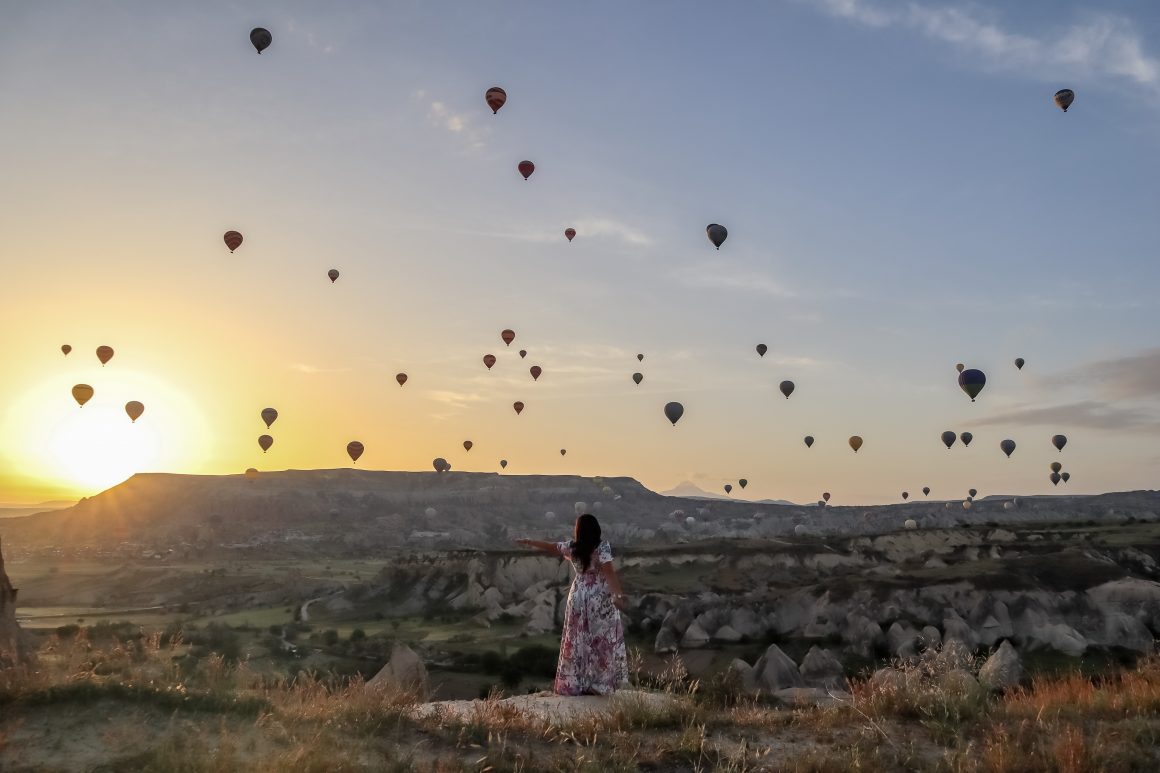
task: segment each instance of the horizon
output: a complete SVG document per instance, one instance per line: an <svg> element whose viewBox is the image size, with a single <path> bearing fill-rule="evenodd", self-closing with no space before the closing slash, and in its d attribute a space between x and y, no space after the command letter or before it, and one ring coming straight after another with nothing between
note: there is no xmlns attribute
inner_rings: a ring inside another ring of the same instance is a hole
<svg viewBox="0 0 1160 773"><path fill-rule="evenodd" d="M707 493L811 503L827 490L841 503L884 504L934 494L1075 495L1149 489L1160 461L1160 272L1152 224L1160 190L1160 10L1144 2L910 5L889 0L788 0L757 9L639 6L461 8L438 2L386 9L361 1L337 11L302 3L173 8L137 1L110 7L20 7L0 32L0 99L12 109L1 159L14 183L0 190L0 328L5 377L0 383L0 502L14 507L94 495L138 472L226 475L254 468L345 469L349 441L366 445L355 469L424 473L441 456L458 472L553 475L631 477L658 494L688 481ZM955 363L985 371L988 383L974 403L956 385ZM258 56L246 36L255 25L271 30L274 43ZM483 95L494 84L506 88L509 102L494 116ZM974 433L970 447L941 445L943 430ZM1051 103L1055 90L1069 87L1077 98L1066 114ZM1047 478L1055 460L1075 477L1055 488ZM729 228L719 251L705 237L710 222ZM69 390L90 383L96 396L79 408ZM674 427L661 411L670 400L686 408ZM231 254L222 233L236 228L245 241ZM146 412L131 424L123 405L141 400ZM525 182L515 165L527 158L537 169ZM104 367L93 353L103 344L116 350ZM268 406L280 412L269 430L258 415ZM1006 437L1018 444L1009 460L997 446ZM777 389L784 378L797 385L788 401ZM1061 454L1049 442L1058 432L1069 438Z"/></svg>

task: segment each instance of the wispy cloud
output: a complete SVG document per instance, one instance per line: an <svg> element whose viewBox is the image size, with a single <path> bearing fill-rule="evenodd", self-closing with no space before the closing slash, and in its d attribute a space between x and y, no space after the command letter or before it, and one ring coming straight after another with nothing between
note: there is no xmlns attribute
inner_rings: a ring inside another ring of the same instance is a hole
<svg viewBox="0 0 1160 773"><path fill-rule="evenodd" d="M1160 399L1160 348L1154 348L1134 354L1092 362L1046 379L1049 385L1066 386L1078 383L1093 384L1110 400Z"/></svg>
<svg viewBox="0 0 1160 773"><path fill-rule="evenodd" d="M574 225L578 233L578 238L607 238L617 240L628 246L639 247L645 247L653 245L653 240L650 236L635 228L617 220L605 217L593 217L579 219Z"/></svg>
<svg viewBox="0 0 1160 773"><path fill-rule="evenodd" d="M442 102L437 100L429 102L428 119L433 125L441 127L452 133L460 136L464 139L471 150L479 150L485 147L485 142L488 130L479 128L473 124L469 113L454 111ZM417 93L421 98L425 97L425 92L421 91Z"/></svg>
<svg viewBox="0 0 1160 773"><path fill-rule="evenodd" d="M720 260L681 267L674 272L674 276L681 284L698 289L713 289L736 290L759 294L782 299L793 297L797 294L771 276L750 267Z"/></svg>
<svg viewBox="0 0 1160 773"><path fill-rule="evenodd" d="M1024 406L974 422L975 426L1015 425L1026 426L1046 426L1054 428L1080 427L1106 431L1121 430L1148 432L1160 432L1160 416L1142 408L1116 405L1092 400L1046 407Z"/></svg>
<svg viewBox="0 0 1160 773"><path fill-rule="evenodd" d="M1103 13L1086 15L1083 20L1066 27L1049 29L1034 36L1005 29L997 14L973 4L935 6L927 3L862 0L800 0L816 7L828 15L876 28L898 28L911 30L929 39L942 42L977 59L979 66L1012 70L1034 78L1056 80L1062 76L1089 79L1108 78L1124 80L1152 91L1160 90L1160 60L1146 51L1134 24L1124 17Z"/></svg>
<svg viewBox="0 0 1160 773"><path fill-rule="evenodd" d="M348 371L350 368L324 368L318 367L305 363L292 363L290 366L291 369L304 374L312 375L326 373L336 373Z"/></svg>

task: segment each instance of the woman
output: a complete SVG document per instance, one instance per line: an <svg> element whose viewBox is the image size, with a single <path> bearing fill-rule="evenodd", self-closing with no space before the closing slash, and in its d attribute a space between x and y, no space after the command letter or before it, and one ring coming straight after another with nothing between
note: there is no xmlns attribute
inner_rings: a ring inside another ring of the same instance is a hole
<svg viewBox="0 0 1160 773"><path fill-rule="evenodd" d="M559 695L610 694L629 681L622 621L618 610L625 607L625 599L619 579L612 562L611 548L606 541L602 541L599 523L592 514L583 514L576 519L572 541L555 543L526 539L516 540L518 544L568 559L576 571L567 600L554 692Z"/></svg>

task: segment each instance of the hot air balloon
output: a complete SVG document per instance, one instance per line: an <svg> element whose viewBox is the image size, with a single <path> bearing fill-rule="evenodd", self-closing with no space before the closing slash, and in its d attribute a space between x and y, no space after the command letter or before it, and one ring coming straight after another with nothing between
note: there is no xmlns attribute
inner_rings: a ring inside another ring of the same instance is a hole
<svg viewBox="0 0 1160 773"><path fill-rule="evenodd" d="M957 372L962 373L966 366L962 363L957 363L955 367L956 367Z"/></svg>
<svg viewBox="0 0 1160 773"><path fill-rule="evenodd" d="M530 374L532 375L533 379L538 381L539 376L542 374L542 369L539 365L535 365L530 368Z"/></svg>
<svg viewBox="0 0 1160 773"><path fill-rule="evenodd" d="M742 489L745 489L749 480L743 478L739 479L738 483Z"/></svg>
<svg viewBox="0 0 1160 773"><path fill-rule="evenodd" d="M1052 472L1049 477L1053 485L1057 485L1061 479L1061 475L1057 472Z"/></svg>
<svg viewBox="0 0 1160 773"><path fill-rule="evenodd" d="M956 433L948 430L943 432L941 436L942 441L946 446L949 450L953 445L957 437Z"/></svg>
<svg viewBox="0 0 1160 773"><path fill-rule="evenodd" d="M1014 360L1014 365L1020 370L1024 367L1025 362L1024 358L1020 357Z"/></svg>
<svg viewBox="0 0 1160 773"><path fill-rule="evenodd" d="M435 471L440 473L443 472L447 469L448 465L445 459L441 457L438 457L433 460L432 464Z"/></svg>
<svg viewBox="0 0 1160 773"><path fill-rule="evenodd" d="M520 401L513 402L513 407L517 415L521 413L524 408L524 403Z"/></svg>
<svg viewBox="0 0 1160 773"><path fill-rule="evenodd" d="M908 492L904 490L901 494L903 500L907 500L909 496Z"/></svg>
<svg viewBox="0 0 1160 773"><path fill-rule="evenodd" d="M793 392L795 387L793 382L788 380L780 382L779 388L781 392L786 398L788 400L790 396Z"/></svg>
<svg viewBox="0 0 1160 773"><path fill-rule="evenodd" d="M905 529L912 530L917 529L917 522L913 519L906 519L903 524Z"/></svg>
<svg viewBox="0 0 1160 773"><path fill-rule="evenodd" d="M731 494L732 488L733 488L731 484L726 484L725 483L724 488L726 495Z"/></svg>
<svg viewBox="0 0 1160 773"><path fill-rule="evenodd" d="M1074 91L1066 88L1060 90L1055 93L1053 99L1056 105L1061 108L1062 111L1066 113L1068 109L1074 100Z"/></svg>
<svg viewBox="0 0 1160 773"><path fill-rule="evenodd" d="M1057 450L1061 452L1067 443L1067 437L1061 434L1056 434L1051 439L1051 443Z"/></svg>
<svg viewBox="0 0 1160 773"><path fill-rule="evenodd" d="M465 440L462 444L465 450L465 451L469 452L473 446L473 442L470 440Z"/></svg>
<svg viewBox="0 0 1160 773"><path fill-rule="evenodd" d="M1062 482L1067 483L1070 478L1070 472L1061 472L1060 475Z"/></svg>
<svg viewBox="0 0 1160 773"><path fill-rule="evenodd" d="M79 406L83 407L94 395L94 390L90 385L84 384L76 384L71 391L73 396Z"/></svg>
<svg viewBox="0 0 1160 773"><path fill-rule="evenodd" d="M863 444L863 439L859 436L850 436L848 443L856 454Z"/></svg>
<svg viewBox="0 0 1160 773"><path fill-rule="evenodd" d="M960 434L960 439L964 446L968 446L973 439L972 433L968 432L964 432Z"/></svg>
<svg viewBox="0 0 1160 773"><path fill-rule="evenodd" d="M527 354L527 351L522 349L519 351L519 355L521 359L526 358Z"/></svg>
<svg viewBox="0 0 1160 773"><path fill-rule="evenodd" d="M223 238L228 248L232 254L243 242L243 237L241 233L236 231L226 231Z"/></svg>
<svg viewBox="0 0 1160 773"><path fill-rule="evenodd" d="M768 350L768 348L766 344L763 343L756 346L756 350L760 357L764 357Z"/></svg>
<svg viewBox="0 0 1160 773"><path fill-rule="evenodd" d="M635 356L637 356L638 362L642 362L644 358L644 354L643 353L639 353Z"/></svg>
<svg viewBox="0 0 1160 773"><path fill-rule="evenodd" d="M253 480L259 477L259 473L257 469L252 467L246 469L244 474L247 479Z"/></svg>
<svg viewBox="0 0 1160 773"><path fill-rule="evenodd" d="M567 450L562 448L561 450L560 448L560 454L562 457L566 455L567 451Z"/></svg>
<svg viewBox="0 0 1160 773"><path fill-rule="evenodd" d="M1010 439L1005 439L1000 442L1000 448L1009 459L1016 447L1016 442Z"/></svg>
<svg viewBox="0 0 1160 773"><path fill-rule="evenodd" d="M814 440L813 436L807 436L804 438L804 442L807 448L813 447Z"/></svg>
<svg viewBox="0 0 1160 773"><path fill-rule="evenodd" d="M576 230L570 227L565 229L564 234L569 242L573 240L576 235Z"/></svg>
<svg viewBox="0 0 1160 773"><path fill-rule="evenodd" d="M507 96L504 89L494 85L485 92L485 101L488 107L493 110L493 114L497 114L499 109L503 107L506 102Z"/></svg>
<svg viewBox="0 0 1160 773"><path fill-rule="evenodd" d="M433 507L427 507L424 512L424 513L428 518L432 518L436 516L439 512Z"/></svg>
<svg viewBox="0 0 1160 773"><path fill-rule="evenodd" d="M971 509L972 505L972 501L973 500L969 499L962 502L963 509L967 510Z"/></svg>
<svg viewBox="0 0 1160 773"><path fill-rule="evenodd" d="M492 368L496 362L496 357L491 354L487 354L481 359L489 371Z"/></svg>
<svg viewBox="0 0 1160 773"><path fill-rule="evenodd" d="M274 422L275 422L279 415L277 410L273 408L266 408L261 411L260 417L269 429Z"/></svg>
<svg viewBox="0 0 1160 773"><path fill-rule="evenodd" d="M1062 464L1057 461L1051 463L1050 468L1052 472L1060 472L1062 469Z"/></svg>
<svg viewBox="0 0 1160 773"><path fill-rule="evenodd" d="M340 275L340 272L336 269L331 269L327 272L328 278L329 276L331 282L334 283Z"/></svg>
<svg viewBox="0 0 1160 773"><path fill-rule="evenodd" d="M501 468L501 469L505 469L508 465L508 461L505 459L501 459L499 463Z"/></svg>
<svg viewBox="0 0 1160 773"><path fill-rule="evenodd" d="M399 372L401 373L396 374L396 380L401 388L408 380L408 375L405 373Z"/></svg>
<svg viewBox="0 0 1160 773"><path fill-rule="evenodd" d="M977 494L977 489L974 488L970 488L968 492L969 497L973 499Z"/></svg>
<svg viewBox="0 0 1160 773"><path fill-rule="evenodd" d="M256 27L250 32L250 40L259 55L272 44L272 35L266 28Z"/></svg>
<svg viewBox="0 0 1160 773"><path fill-rule="evenodd" d="M985 375L982 371L975 369L968 369L961 372L958 378L958 383L961 389L970 397L973 403L985 385L986 381Z"/></svg>
<svg viewBox="0 0 1160 773"><path fill-rule="evenodd" d="M515 337L515 332L510 329L506 329L501 332L501 338L506 345L510 346Z"/></svg>
<svg viewBox="0 0 1160 773"><path fill-rule="evenodd" d="M270 435L261 435L258 439L258 443L265 454L273 444L274 440Z"/></svg>
<svg viewBox="0 0 1160 773"><path fill-rule="evenodd" d="M706 227L706 232L709 239L718 250L727 238L728 232L726 228L718 224L711 224Z"/></svg>
<svg viewBox="0 0 1160 773"><path fill-rule="evenodd" d="M643 381L643 375L639 372L635 372L632 376L633 381L638 385Z"/></svg>
<svg viewBox="0 0 1160 773"><path fill-rule="evenodd" d="M683 415L684 411L684 408L682 404L678 402L669 402L664 407L664 415L669 419L674 427Z"/></svg>
<svg viewBox="0 0 1160 773"><path fill-rule="evenodd" d="M577 501L579 502L575 502L573 508L575 513L578 515L582 514L587 511L588 507L586 503L581 501Z"/></svg>
<svg viewBox="0 0 1160 773"><path fill-rule="evenodd" d="M696 519L692 516L687 516L685 520L685 521L687 525L691 526L696 523Z"/></svg>
<svg viewBox="0 0 1160 773"><path fill-rule="evenodd" d="M547 511L545 514L545 519L550 520L554 519L556 514L552 511Z"/></svg>
<svg viewBox="0 0 1160 773"><path fill-rule="evenodd" d="M364 452L364 445L358 441L350 441L346 448L347 452L353 463L357 463L358 460Z"/></svg>
<svg viewBox="0 0 1160 773"><path fill-rule="evenodd" d="M131 421L133 423L144 413L144 405L138 401L130 401L125 406L125 410Z"/></svg>
<svg viewBox="0 0 1160 773"><path fill-rule="evenodd" d="M66 357L70 353L72 349L71 345L66 344L61 346L61 351Z"/></svg>
<svg viewBox="0 0 1160 773"><path fill-rule="evenodd" d="M114 351L112 347L105 345L97 347L96 355L103 366L107 364L114 355Z"/></svg>
<svg viewBox="0 0 1160 773"><path fill-rule="evenodd" d="M929 496L930 491L931 491L930 487L924 486L922 490L924 495L925 496Z"/></svg>
<svg viewBox="0 0 1160 773"><path fill-rule="evenodd" d="M518 171L524 178L526 181L531 176L535 169L535 165L531 161L525 160L518 163Z"/></svg>
<svg viewBox="0 0 1160 773"><path fill-rule="evenodd" d="M828 492L824 492L822 496L823 497L823 501L828 503L832 495Z"/></svg>

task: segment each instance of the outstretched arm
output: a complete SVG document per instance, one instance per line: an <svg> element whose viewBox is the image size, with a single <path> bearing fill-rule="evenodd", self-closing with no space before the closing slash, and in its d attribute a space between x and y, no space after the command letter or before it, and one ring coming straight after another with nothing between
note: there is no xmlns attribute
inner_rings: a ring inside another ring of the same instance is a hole
<svg viewBox="0 0 1160 773"><path fill-rule="evenodd" d="M516 539L516 544L534 549L546 553L550 555L559 556L560 552L556 543L527 539Z"/></svg>
<svg viewBox="0 0 1160 773"><path fill-rule="evenodd" d="M623 592L619 577L612 563L610 562L601 562L599 565L602 572L612 593L614 605L623 610L627 604L627 600Z"/></svg>

